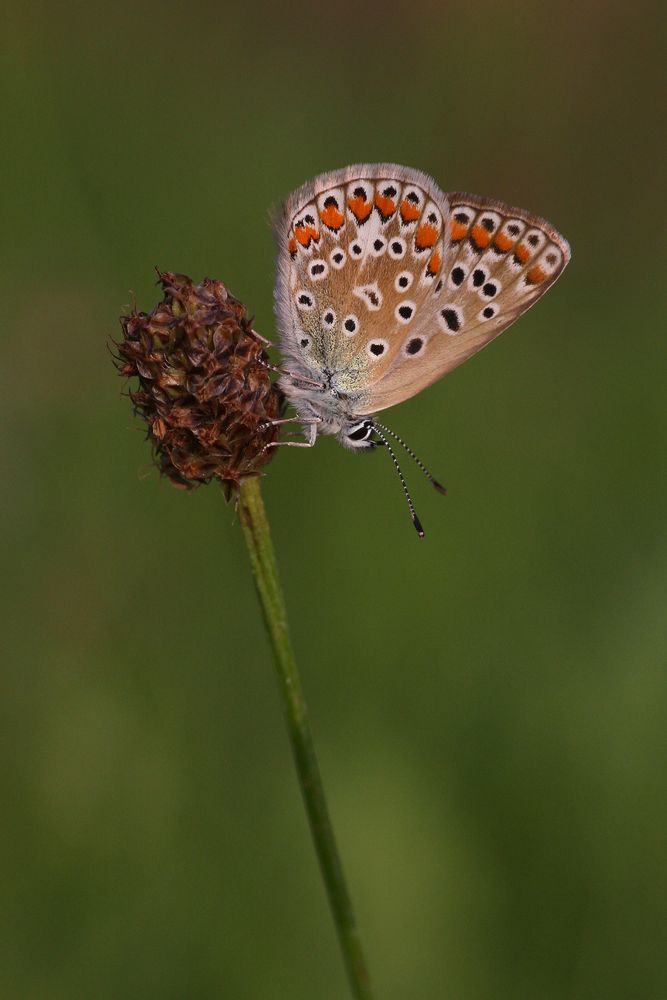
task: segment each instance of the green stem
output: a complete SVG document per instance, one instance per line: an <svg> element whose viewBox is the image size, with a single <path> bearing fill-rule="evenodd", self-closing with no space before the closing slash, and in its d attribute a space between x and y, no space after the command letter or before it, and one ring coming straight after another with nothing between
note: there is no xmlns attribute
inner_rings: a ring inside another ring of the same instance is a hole
<svg viewBox="0 0 667 1000"><path fill-rule="evenodd" d="M353 996L358 1000L372 1000L371 986L351 903L335 841L313 743L306 706L289 633L286 611L258 477L243 480L239 490L238 508L251 560L254 577L273 651L285 716L312 835L326 888Z"/></svg>

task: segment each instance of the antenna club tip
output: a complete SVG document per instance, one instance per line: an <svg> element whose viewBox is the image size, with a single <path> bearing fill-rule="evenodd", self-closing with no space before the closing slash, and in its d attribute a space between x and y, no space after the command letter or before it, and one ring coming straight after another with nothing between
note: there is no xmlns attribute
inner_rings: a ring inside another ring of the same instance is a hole
<svg viewBox="0 0 667 1000"><path fill-rule="evenodd" d="M434 487L441 495L446 496L448 492L447 489L434 479L432 479L432 484Z"/></svg>
<svg viewBox="0 0 667 1000"><path fill-rule="evenodd" d="M425 534L423 528L419 519L416 515L413 515L412 520L417 533L420 538L424 538Z"/></svg>

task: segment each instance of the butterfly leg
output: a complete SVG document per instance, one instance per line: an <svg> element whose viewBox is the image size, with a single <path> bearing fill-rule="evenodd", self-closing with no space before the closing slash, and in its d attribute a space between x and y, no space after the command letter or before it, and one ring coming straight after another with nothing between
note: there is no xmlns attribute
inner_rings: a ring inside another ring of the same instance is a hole
<svg viewBox="0 0 667 1000"><path fill-rule="evenodd" d="M284 446L313 448L317 435L317 425L323 422L320 417L307 418L302 418L298 416L291 417L278 419L266 422L268 426L278 426L291 423L299 423L306 429L307 435L307 440L302 442L290 440L282 441L275 441L265 445L266 449L273 447Z"/></svg>
<svg viewBox="0 0 667 1000"><path fill-rule="evenodd" d="M306 385L311 385L323 390L327 387L323 383L307 377L295 374L273 364L261 360L257 362L268 370L291 379L292 381Z"/></svg>
<svg viewBox="0 0 667 1000"><path fill-rule="evenodd" d="M261 426L277 426L292 423L297 423L308 426L315 426L323 422L320 417L307 418L303 418L299 416L290 417L275 419L266 422Z"/></svg>
<svg viewBox="0 0 667 1000"><path fill-rule="evenodd" d="M272 341L262 335L257 331L253 328L251 332L254 336L266 346L273 348L276 346Z"/></svg>

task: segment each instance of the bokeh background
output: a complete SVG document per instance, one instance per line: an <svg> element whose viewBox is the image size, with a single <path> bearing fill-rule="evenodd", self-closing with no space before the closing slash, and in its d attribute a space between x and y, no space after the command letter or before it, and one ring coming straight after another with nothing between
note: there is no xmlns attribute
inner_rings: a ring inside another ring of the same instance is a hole
<svg viewBox="0 0 667 1000"><path fill-rule="evenodd" d="M244 4L91 2L57 6L28 1L5 8L2 35L2 361L3 599L1 698L0 997L27 1000L194 998L342 1000L347 989L299 795L239 526L215 486L185 496L158 478L106 348L124 304L155 305L154 266L224 279L272 336L273 245L268 210L308 177L350 162L386 160L422 167L444 187L488 194L544 214L570 238L574 262L548 296L490 349L387 418L450 488L445 501L405 462L427 538L418 543L386 454L354 455L325 439L311 452L281 453L269 469L265 489L326 785L379 999L658 1000L667 996L665 819L666 695L665 391L664 32L659 3Z"/></svg>

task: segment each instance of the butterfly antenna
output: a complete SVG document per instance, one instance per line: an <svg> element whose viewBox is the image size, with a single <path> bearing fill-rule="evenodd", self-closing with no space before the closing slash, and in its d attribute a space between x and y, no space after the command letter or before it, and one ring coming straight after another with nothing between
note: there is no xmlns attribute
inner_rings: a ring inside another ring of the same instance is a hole
<svg viewBox="0 0 667 1000"><path fill-rule="evenodd" d="M378 436L383 442L392 460L401 482L402 486L408 505L414 526L420 538L424 538L424 531L417 515L405 480L395 454L388 441L381 431L377 429L377 424L373 427Z"/></svg>
<svg viewBox="0 0 667 1000"><path fill-rule="evenodd" d="M392 437L399 443L429 480L435 489L443 495L447 495L447 491L432 475L423 463L407 444L393 431L384 425L374 422L374 427L379 428L384 432Z"/></svg>

